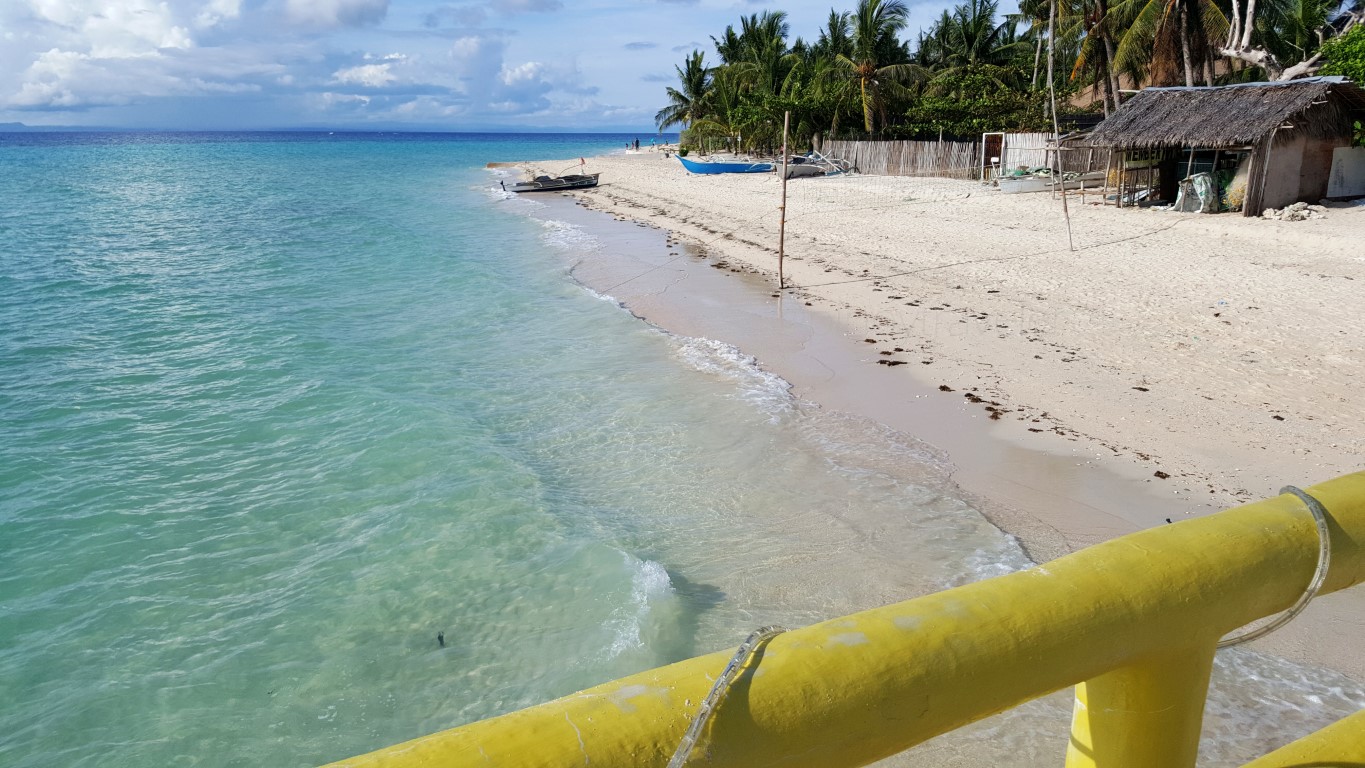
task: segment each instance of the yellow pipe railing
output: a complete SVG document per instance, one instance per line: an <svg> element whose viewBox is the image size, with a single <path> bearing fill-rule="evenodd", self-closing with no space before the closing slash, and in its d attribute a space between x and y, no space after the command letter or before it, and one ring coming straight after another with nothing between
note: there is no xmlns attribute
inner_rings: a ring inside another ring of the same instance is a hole
<svg viewBox="0 0 1365 768"><path fill-rule="evenodd" d="M1360 768L1365 765L1365 709L1247 764L1244 768Z"/></svg>
<svg viewBox="0 0 1365 768"><path fill-rule="evenodd" d="M860 766L899 752L941 734L1067 686L1078 685L1067 768L1190 768L1194 763L1215 643L1230 630L1290 607L1308 585L1317 565L1318 535L1314 519L1298 498L1284 495L1219 513L1122 537L1027 570L796 630L775 637L734 684L709 726L693 760L711 766ZM641 673L541 705L420 738L332 765L354 768L438 766L664 766L730 654L716 653ZM1365 582L1365 471L1307 489L1330 511L1331 566L1322 595Z"/></svg>

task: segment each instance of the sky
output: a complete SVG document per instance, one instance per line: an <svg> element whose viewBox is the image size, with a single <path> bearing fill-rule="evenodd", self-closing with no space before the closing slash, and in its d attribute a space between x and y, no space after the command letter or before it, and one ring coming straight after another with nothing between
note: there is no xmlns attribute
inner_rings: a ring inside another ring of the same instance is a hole
<svg viewBox="0 0 1365 768"><path fill-rule="evenodd" d="M813 42L832 8L851 10L857 0L792 0L779 4L749 0L67 0L0 0L0 123L148 129L221 130L313 128L466 131L496 130L653 131L654 114L667 103L664 87L677 84L676 68L693 48L706 52L708 64L716 61L712 39L745 15L771 9L787 11L792 35ZM911 0L910 39L951 4L950 0Z"/></svg>

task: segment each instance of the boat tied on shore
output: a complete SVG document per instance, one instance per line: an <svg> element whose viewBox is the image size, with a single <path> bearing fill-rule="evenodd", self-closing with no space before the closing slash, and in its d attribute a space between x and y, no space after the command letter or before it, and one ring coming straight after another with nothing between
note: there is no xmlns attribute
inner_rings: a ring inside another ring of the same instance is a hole
<svg viewBox="0 0 1365 768"><path fill-rule="evenodd" d="M544 191L559 191L597 187L600 174L570 174L561 176L549 176L545 175L537 176L530 180L516 183L507 189L512 192L517 193Z"/></svg>

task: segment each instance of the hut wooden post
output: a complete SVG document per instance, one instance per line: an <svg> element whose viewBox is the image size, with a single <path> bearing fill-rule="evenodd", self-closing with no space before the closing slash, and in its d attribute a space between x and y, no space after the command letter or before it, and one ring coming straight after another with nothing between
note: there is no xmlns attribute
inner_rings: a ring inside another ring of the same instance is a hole
<svg viewBox="0 0 1365 768"><path fill-rule="evenodd" d="M1129 153L1125 149L1120 155L1117 183L1117 189L1116 204L1118 208L1124 208L1123 199L1124 189L1126 177L1127 164Z"/></svg>
<svg viewBox="0 0 1365 768"><path fill-rule="evenodd" d="M1149 150L1147 154L1148 159L1147 178L1147 186L1148 200L1150 201L1152 197L1152 193L1155 187L1157 154L1156 150Z"/></svg>
<svg viewBox="0 0 1365 768"><path fill-rule="evenodd" d="M1109 176L1113 171L1113 149L1109 148L1102 191L1102 204L1107 206L1107 197Z"/></svg>

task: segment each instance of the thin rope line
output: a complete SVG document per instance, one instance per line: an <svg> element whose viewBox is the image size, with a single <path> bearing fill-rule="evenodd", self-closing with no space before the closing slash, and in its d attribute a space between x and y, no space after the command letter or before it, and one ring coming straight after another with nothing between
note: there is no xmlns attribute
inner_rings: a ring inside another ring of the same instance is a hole
<svg viewBox="0 0 1365 768"><path fill-rule="evenodd" d="M1058 253L1072 252L1066 248L1057 248L1025 254L968 260L919 268L912 270L881 276L870 276L838 281L790 286L800 288L813 288L889 279L959 266L1017 260ZM1074 250L1078 251L1092 249L1143 238L1169 230L1183 221L1178 219L1168 225L1129 237L1082 246Z"/></svg>

